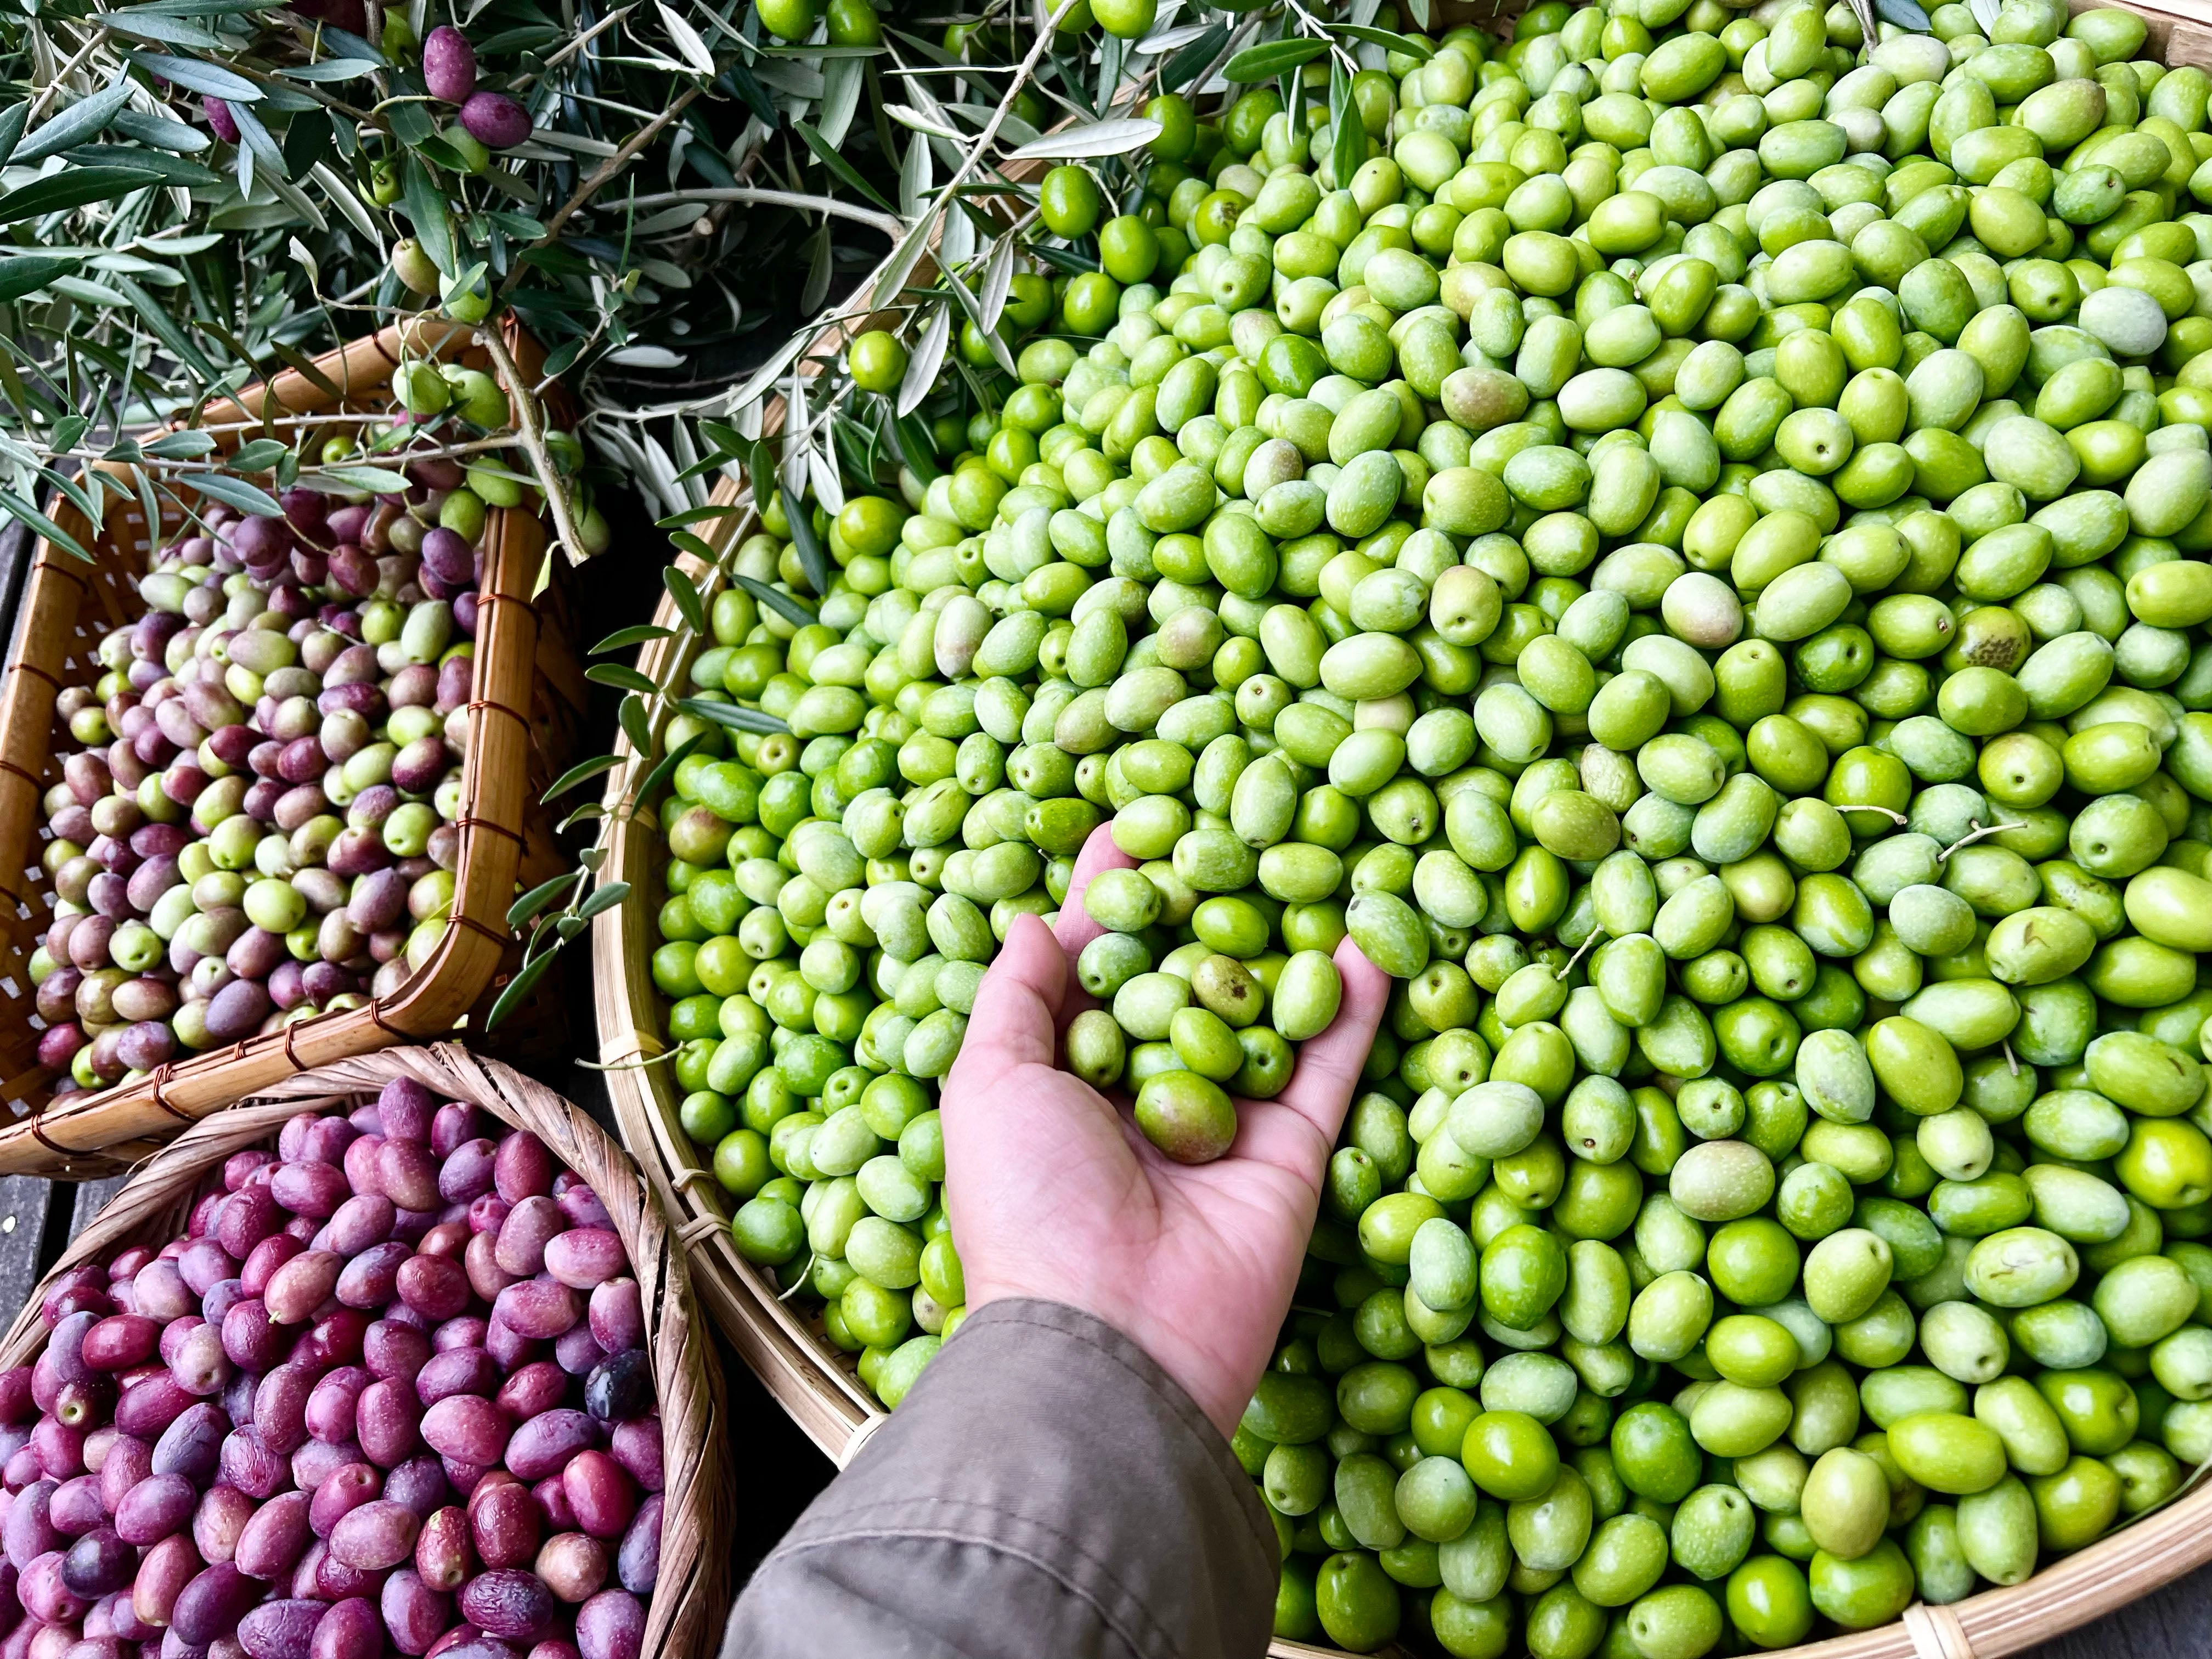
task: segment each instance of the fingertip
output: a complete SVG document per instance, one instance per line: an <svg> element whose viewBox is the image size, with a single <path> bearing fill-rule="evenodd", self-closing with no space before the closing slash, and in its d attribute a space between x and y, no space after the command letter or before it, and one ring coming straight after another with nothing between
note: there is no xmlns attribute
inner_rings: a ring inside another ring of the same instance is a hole
<svg viewBox="0 0 2212 1659"><path fill-rule="evenodd" d="M1387 1002L1389 980L1347 937L1334 954L1343 988L1337 1012L1328 1027L1302 1045L1291 1089L1297 1093L1301 1109L1321 1115L1331 1136L1365 1065Z"/></svg>
<svg viewBox="0 0 2212 1659"><path fill-rule="evenodd" d="M1024 913L1014 919L999 954L984 975L978 989L961 1056L963 1063L980 1057L993 1065L1038 1061L1051 1063L1055 1039L1055 1018L1067 989L1068 960L1039 917Z"/></svg>
<svg viewBox="0 0 2212 1659"><path fill-rule="evenodd" d="M1017 976L1032 987L1049 1004L1056 1006L1065 990L1068 965L1052 933L1039 916L1025 912L1014 916L998 959L1000 963L1011 963Z"/></svg>
<svg viewBox="0 0 2212 1659"><path fill-rule="evenodd" d="M1112 838L1110 825L1103 823L1091 832L1078 855L1054 933L1064 954L1072 960L1091 941L1105 931L1085 911L1083 900L1091 880L1101 870L1136 867L1136 861L1121 850Z"/></svg>
<svg viewBox="0 0 2212 1659"><path fill-rule="evenodd" d="M1333 957L1344 990L1336 1024L1345 1022L1348 1014L1355 1023L1364 1022L1370 1037L1378 1024L1389 995L1389 976L1372 963L1349 934L1340 944Z"/></svg>
<svg viewBox="0 0 2212 1659"><path fill-rule="evenodd" d="M1137 867L1138 861L1122 850L1113 839L1111 822L1101 823L1090 834L1078 856L1071 884L1071 896L1087 885L1095 874L1106 869Z"/></svg>

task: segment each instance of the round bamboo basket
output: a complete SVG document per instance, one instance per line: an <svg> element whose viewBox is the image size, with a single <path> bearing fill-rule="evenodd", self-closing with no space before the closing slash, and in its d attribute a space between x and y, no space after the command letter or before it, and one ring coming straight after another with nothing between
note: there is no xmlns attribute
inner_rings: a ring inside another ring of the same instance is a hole
<svg viewBox="0 0 2212 1659"><path fill-rule="evenodd" d="M728 1228L734 1208L710 1170L711 1151L693 1144L678 1120L679 1098L661 1061L668 1055L662 1000L648 971L666 854L656 815L633 798L676 711L670 698L656 697L647 713L651 751L643 758L626 734L619 735L605 802L607 856L598 879L629 883L630 897L592 919L592 939L599 1056L622 1133L662 1199L692 1260L702 1300L732 1342L819 1447L842 1463L848 1437L880 1412L847 1357L837 1352L820 1329L778 1297L775 1285L738 1255ZM758 524L748 489L726 476L718 481L709 502L729 510L693 527L717 556L714 563L682 551L672 557L709 605L729 580L722 564ZM643 646L636 666L659 687L686 686L691 661L705 643L664 594L653 619L666 633ZM799 373L811 377L875 319L856 318L824 326L799 362ZM1012 163L1002 172L1017 183L1040 178L1052 163L1037 160ZM780 395L765 404L762 428L769 435L782 431L787 406ZM928 286L936 275L933 244L908 276L909 286Z"/></svg>
<svg viewBox="0 0 2212 1659"><path fill-rule="evenodd" d="M887 1416L859 1379L853 1359L830 1342L817 1319L782 1299L772 1278L737 1255L727 1225L734 1208L710 1170L711 1151L692 1143L678 1120L679 1096L667 1071L665 1004L649 973L666 852L657 818L625 793L646 771L625 737L607 802L612 827L603 879L630 883L633 898L593 919L594 983L600 1054L622 1133L664 1201L692 1259L704 1304L772 1395L840 1469ZM2101 1617L2212 1561L2212 1481L2197 1478L2179 1498L2010 1588L1990 1589L1947 1607L1916 1603L1895 1623L1783 1650L1770 1659L1995 1659L2029 1649ZM2158 6L2135 0L2068 0L2075 13L2110 3L2142 15L2151 26L2145 51L2172 66L2212 67L2212 0L2176 0ZM716 554L714 564L683 552L674 557L708 602L726 584L726 557L757 526L749 490L725 477L711 500L742 509L695 527ZM682 685L704 642L665 600L653 617L669 634L644 646L637 666L659 685ZM1467 4L1444 0L1440 21L1507 30L1528 0ZM1273 1659L1345 1659L1335 1648L1278 1640L1268 1648ZM647 763L658 756L672 707L656 703ZM846 336L832 328L815 350L834 350ZM781 402L769 405L766 429L781 428Z"/></svg>
<svg viewBox="0 0 2212 1659"><path fill-rule="evenodd" d="M39 861L45 838L44 791L60 778L54 703L63 686L91 684L100 671L91 655L103 635L142 614L137 587L152 538L129 465L101 464L112 478L104 523L94 527L66 499L53 503L56 520L95 555L91 565L43 539L27 578L0 699L0 1174L40 1174L76 1180L116 1173L196 1119L297 1072L399 1042L443 1036L484 1009L519 960L505 919L519 881L532 884L557 874L566 863L538 797L566 763L587 690L550 594L539 600L548 541L536 517L523 509L495 509L488 517L459 824L460 842L452 922L430 958L397 992L355 1010L331 1012L170 1063L142 1079L97 1091L52 1095L52 1073L37 1063L38 1026L27 961L51 920L52 885ZM494 363L471 329L417 319L356 341L319 359L313 376L291 370L202 413L216 424L333 411L377 412L400 361L428 356L490 368ZM501 1047L519 1054L560 1039L554 999L534 999L539 1008L501 1028ZM523 377L536 380L544 354L517 330L508 344Z"/></svg>
<svg viewBox="0 0 2212 1659"><path fill-rule="evenodd" d="M599 878L630 884L631 897L592 919L592 969L600 1061L622 1136L654 1187L689 1256L701 1300L732 1344L811 1438L842 1467L856 1436L880 1410L860 1382L849 1358L830 1345L817 1322L780 1297L775 1283L737 1254L729 1227L735 1207L711 1170L711 1151L693 1142L678 1119L680 1099L667 1066L664 1002L649 974L666 853L658 817L650 808L635 811L619 790L609 798L608 856ZM637 665L659 685L684 684L702 642L665 599L654 619L671 634L647 643ZM701 528L719 555L738 545L757 521L747 505ZM684 552L674 561L695 580L708 605L727 581L722 568ZM635 787L641 769L626 737L618 744L620 787ZM673 708L657 699L650 728L656 753ZM712 498L718 503L740 505L738 488L724 479Z"/></svg>
<svg viewBox="0 0 2212 1659"><path fill-rule="evenodd" d="M681 1250L672 1247L662 1212L631 1159L575 1106L519 1073L451 1045L392 1049L298 1074L262 1094L207 1117L144 1162L41 1280L0 1344L0 1367L29 1364L42 1349L46 1334L39 1312L46 1282L78 1265L101 1262L132 1245L157 1249L182 1232L204 1182L234 1152L273 1144L285 1121L301 1112L348 1111L398 1078L413 1079L443 1099L472 1103L513 1127L529 1130L600 1197L626 1249L644 1309L650 1359L663 1426L666 1475L660 1564L641 1648L646 1659L704 1659L718 1642L730 1595L727 1539L732 1506L724 1392Z"/></svg>

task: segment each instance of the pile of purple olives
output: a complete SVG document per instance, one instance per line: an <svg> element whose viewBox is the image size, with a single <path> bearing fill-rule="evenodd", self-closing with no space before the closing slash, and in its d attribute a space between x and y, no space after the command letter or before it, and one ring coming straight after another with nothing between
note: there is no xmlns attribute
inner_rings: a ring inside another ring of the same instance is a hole
<svg viewBox="0 0 2212 1659"><path fill-rule="evenodd" d="M663 1449L639 1286L602 1200L534 1136L402 1079L349 1115L303 1113L284 1124L276 1149L234 1153L205 1185L182 1237L56 1276L43 1294L46 1346L36 1362L0 1374L0 1656L15 1659L640 1659L663 1529Z"/></svg>

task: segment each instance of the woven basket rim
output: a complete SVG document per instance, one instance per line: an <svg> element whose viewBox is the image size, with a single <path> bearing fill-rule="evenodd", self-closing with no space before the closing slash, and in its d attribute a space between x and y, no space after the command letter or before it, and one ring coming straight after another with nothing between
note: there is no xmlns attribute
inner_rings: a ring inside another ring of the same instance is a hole
<svg viewBox="0 0 2212 1659"><path fill-rule="evenodd" d="M675 1245L659 1203L632 1158L577 1106L519 1072L453 1044L387 1049L302 1073L198 1121L136 1166L122 1187L40 1279L0 1343L0 1366L29 1363L47 1337L40 1310L45 1289L66 1271L141 1243L156 1249L181 1234L201 1182L234 1152L273 1142L285 1121L301 1112L350 1109L396 1079L413 1079L440 1097L477 1105L509 1127L534 1132L559 1161L591 1187L608 1209L639 1283L662 1428L665 1472L659 1577L647 1600L644 1659L703 1659L717 1642L730 1596L729 1536L734 1504L723 1382L682 1250Z"/></svg>
<svg viewBox="0 0 2212 1659"><path fill-rule="evenodd" d="M174 1060L141 1079L58 1096L0 1126L0 1171L84 1179L113 1172L204 1114L293 1073L395 1042L443 1036L476 1004L499 973L511 939L504 921L535 807L526 780L534 734L530 714L543 629L531 597L549 548L542 525L526 508L491 508L482 543L485 556L462 783L455 901L449 927L430 956L398 990L358 1009L326 1013ZM66 634L91 598L82 561L42 538L29 574L0 693L0 747L15 763L0 775L0 848L21 853L4 860L18 872L36 862L44 816L40 801L60 724L52 709L58 686L26 655L49 630ZM315 373L346 394L335 400L307 375L290 370L240 392L209 418L249 419L264 411L318 412L361 406L388 386L394 368L410 356L449 356L477 349L478 329L418 317L349 342L316 360ZM136 512L128 497L112 501L93 543L133 578L137 553L125 550L117 527ZM20 876L0 872L0 887L34 919L48 914L41 884L14 893ZM527 374L544 352L517 324L507 331L510 348ZM42 1091L46 1075L32 1065L7 1082L17 1095ZM55 503L56 518L83 539L93 533L70 502Z"/></svg>

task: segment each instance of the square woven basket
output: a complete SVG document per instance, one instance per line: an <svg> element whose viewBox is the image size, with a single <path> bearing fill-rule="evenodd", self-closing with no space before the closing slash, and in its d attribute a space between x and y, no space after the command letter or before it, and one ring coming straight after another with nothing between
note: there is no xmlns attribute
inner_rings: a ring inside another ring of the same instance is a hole
<svg viewBox="0 0 2212 1659"><path fill-rule="evenodd" d="M284 1079L266 1091L204 1116L138 1169L45 1276L0 1342L0 1365L29 1364L44 1349L49 1334L40 1316L42 1291L54 1279L85 1263L103 1264L131 1246L156 1249L183 1231L198 1194L221 1184L224 1160L245 1148L273 1146L286 1121L299 1114L343 1113L375 1098L385 1085L404 1078L420 1084L441 1099L465 1102L540 1139L560 1164L582 1179L605 1205L639 1288L649 1360L664 1438L665 1504L658 1580L652 1591L638 1659L707 1659L719 1641L730 1595L728 1538L734 1504L726 1405L720 1361L697 1307L681 1251L671 1243L662 1207L615 1140L569 1102L516 1071L448 1044L383 1051Z"/></svg>
<svg viewBox="0 0 2212 1659"><path fill-rule="evenodd" d="M40 1028L27 962L52 919L52 888L39 861L46 833L41 797L60 777L56 699L63 687L92 684L101 671L92 654L103 635L143 613L137 586L153 542L129 465L100 464L114 477L103 523L94 527L65 499L54 503L54 520L94 554L91 564L42 539L27 581L0 693L0 1171L85 1180L126 1167L200 1116L299 1072L398 1042L444 1036L484 1008L520 960L504 919L518 885L556 875L565 861L538 797L564 763L586 700L581 672L558 617L555 588L532 601L548 545L538 520L523 509L493 509L485 529L453 913L442 942L399 991L355 1010L323 1014L182 1060L104 1090L55 1095L36 1054ZM430 357L489 369L491 361L471 328L420 318L352 342L317 360L317 377L289 371L203 411L227 450L236 448L241 426L302 414L382 414L394 371L404 359ZM520 1054L560 1042L558 999L539 998L500 1032L502 1047ZM536 380L544 353L519 331L507 342L521 374Z"/></svg>

